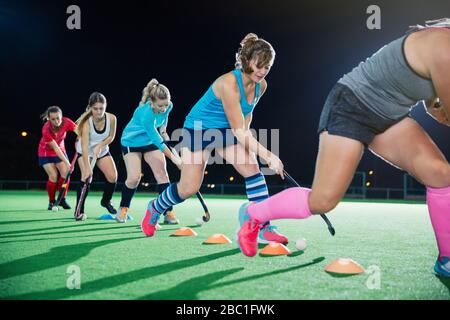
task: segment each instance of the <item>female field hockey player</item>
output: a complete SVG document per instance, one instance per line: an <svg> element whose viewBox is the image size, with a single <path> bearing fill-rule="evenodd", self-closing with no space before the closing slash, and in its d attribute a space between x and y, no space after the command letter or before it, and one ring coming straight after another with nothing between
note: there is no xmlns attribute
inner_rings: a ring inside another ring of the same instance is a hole
<svg viewBox="0 0 450 320"><path fill-rule="evenodd" d="M169 186L169 178L166 167L166 162L165 157L169 158L174 164L181 168L181 160L178 154L172 152L170 148L163 142L170 139L166 131L169 115L173 108L170 93L167 87L159 83L156 79L152 79L143 90L142 98L139 105L135 110L132 118L123 131L121 141L123 157L126 166L127 176L122 192L122 197L120 205L120 212L116 218L118 222L124 223L127 219L127 214L131 204L131 201L138 186L141 178L142 158L143 158L152 171L157 183L158 192L161 193ZM179 224L171 205L164 209L164 223L169 224Z"/></svg>
<svg viewBox="0 0 450 320"><path fill-rule="evenodd" d="M117 213L116 209L112 206L111 201L117 182L117 172L115 162L109 151L109 146L114 140L116 132L116 116L110 113L106 112L107 102L105 96L99 92L95 92L90 95L86 110L77 121L78 125L78 131L80 138L76 145L76 149L79 154L78 162L81 172L81 179L82 183L77 191L77 205L80 200L80 196L82 187L93 173L93 169L90 164L91 159L96 159L95 165L101 170L104 175L106 180L102 198L100 204L107 209L109 213L113 214ZM87 188L86 195L80 204L80 215L84 213L84 203L89 191Z"/></svg>
<svg viewBox="0 0 450 320"><path fill-rule="evenodd" d="M157 219L168 207L181 203L199 190L204 176L204 170L213 149L222 157L234 166L238 173L245 178L247 195L249 200L259 202L269 197L265 179L261 172L256 159L256 154L264 159L277 174L283 175L283 165L279 158L265 148L254 138L249 130L254 108L259 100L266 90L267 84L265 77L269 72L275 57L275 52L270 43L250 33L242 40L240 49L236 56L236 69L220 76L209 88L202 98L198 101L187 116L184 125L184 130L182 146L182 155L183 165L180 181L172 184L155 200L150 202L144 218L141 223L143 232L148 236L153 236ZM269 220L263 220L258 240L263 243L274 242L287 243L288 239L277 231L275 227L270 225ZM211 142L211 135L216 139Z"/></svg>
<svg viewBox="0 0 450 320"><path fill-rule="evenodd" d="M42 129L42 137L39 144L38 151L38 155L39 165L43 167L48 176L46 188L49 199L48 210L52 210L55 200L56 191L60 189L70 169L71 164L67 157L64 141L68 131L75 131L77 127L75 123L67 117L63 117L62 110L57 106L51 106L41 115L41 119L46 121ZM65 209L71 209L70 205L66 202L66 196L68 188L66 190L59 204ZM71 183L69 178L67 184Z"/></svg>
<svg viewBox="0 0 450 320"><path fill-rule="evenodd" d="M240 210L241 219L246 220L238 233L239 244L243 253L249 257L257 253L256 237L259 231L259 221L284 218L299 219L307 218L313 214L325 213L333 209L344 195L353 177L365 147L389 163L408 172L426 186L428 208L438 245L439 255L435 265L435 272L443 276L450 277L450 165L440 150L420 125L409 116L410 108L424 99L428 114L440 124L450 126L450 19L441 19L426 25L413 27L407 34L388 44L367 60L342 77L331 91L325 103L319 123L320 142L312 190L304 188L291 188L277 194L263 202L246 204Z"/></svg>

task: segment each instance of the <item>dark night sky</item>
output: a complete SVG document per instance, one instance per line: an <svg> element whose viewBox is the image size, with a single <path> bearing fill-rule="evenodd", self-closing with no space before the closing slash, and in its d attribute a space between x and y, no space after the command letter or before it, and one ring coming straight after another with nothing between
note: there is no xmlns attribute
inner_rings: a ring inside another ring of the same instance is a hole
<svg viewBox="0 0 450 320"><path fill-rule="evenodd" d="M322 1L273 1L135 1L102 2L76 1L41 2L0 1L0 102L2 113L0 121L0 141L5 148L2 153L0 179L45 179L45 174L37 164L37 148L42 124L38 116L50 105L61 105L65 115L75 120L85 109L90 92L101 91L108 98L108 111L118 115L117 137L111 148L119 170L119 180L123 181L125 172L119 149L121 131L129 120L140 98L142 88L153 76L170 88L174 107L169 124L169 131L182 126L186 114L215 78L233 68L234 56L240 41L249 32L253 32L272 43L277 53L275 63L267 79L269 88L255 110L253 128L280 128L280 157L291 174L308 185L312 182L318 139L316 129L322 106L330 89L339 78L386 43L402 35L409 25L423 22L428 19L450 16L450 4L449 0L372 1L360 0ZM360 166L360 170L375 169L377 187L401 185L401 173L367 152ZM438 124L424 114L423 108L418 108L412 113L437 143L446 156L450 158L450 130ZM66 28L66 9L72 3L81 7L81 30L71 31ZM381 30L367 30L366 25L366 8L373 3L381 7ZM236 175L230 166L212 166L205 182L225 183L224 175ZM18 135L24 129L31 134L25 139ZM268 177L269 184L276 184L279 180L274 177ZM175 180L178 176L173 166L169 166Z"/></svg>

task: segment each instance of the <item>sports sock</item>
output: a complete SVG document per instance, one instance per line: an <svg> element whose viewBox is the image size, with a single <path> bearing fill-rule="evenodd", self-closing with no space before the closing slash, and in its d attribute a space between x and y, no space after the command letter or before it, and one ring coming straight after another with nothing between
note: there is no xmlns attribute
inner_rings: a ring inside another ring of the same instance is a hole
<svg viewBox="0 0 450 320"><path fill-rule="evenodd" d="M270 197L269 195L267 186L264 175L260 172L252 176L245 178L246 191L248 200L254 202L260 202ZM264 221L261 226L265 227L269 225L271 221Z"/></svg>
<svg viewBox="0 0 450 320"><path fill-rule="evenodd" d="M131 202L132 199L137 189L137 187L132 189L127 187L126 183L125 182L122 188L122 193L121 198L120 207L125 207L130 208Z"/></svg>
<svg viewBox="0 0 450 320"><path fill-rule="evenodd" d="M57 190L62 190L60 189L64 186L63 185L65 178L59 177L58 181ZM70 182L70 178L69 178L66 184L66 189L65 187L64 193L62 197L63 198L65 198L67 195L68 190Z"/></svg>
<svg viewBox="0 0 450 320"><path fill-rule="evenodd" d="M116 183L111 183L107 181L105 181L104 188L104 190L102 198L101 203L109 203L111 200L116 187Z"/></svg>
<svg viewBox="0 0 450 320"><path fill-rule="evenodd" d="M164 213L167 209L184 201L184 199L183 199L179 196L176 183L173 183L163 191L153 203L153 209L160 214ZM149 202L149 206L150 204L152 202Z"/></svg>
<svg viewBox="0 0 450 320"><path fill-rule="evenodd" d="M247 211L251 218L255 219L260 222L278 219L303 219L308 218L311 214L308 202L308 198L312 189L296 187L287 189L270 197L262 202L249 204Z"/></svg>
<svg viewBox="0 0 450 320"><path fill-rule="evenodd" d="M157 186L157 190L158 194L160 194L170 186L170 183L161 183L163 184L158 184ZM168 212L166 211L171 211L173 210L173 206L171 206L163 213L165 214Z"/></svg>
<svg viewBox="0 0 450 320"><path fill-rule="evenodd" d="M435 234L438 246L439 252L439 257L450 257L450 187L442 188L435 188L427 187L427 203L430 216L432 224Z"/></svg>
<svg viewBox="0 0 450 320"><path fill-rule="evenodd" d="M55 202L55 196L57 188L57 183L52 181L48 180L46 185L46 189L48 194L49 200L49 202Z"/></svg>

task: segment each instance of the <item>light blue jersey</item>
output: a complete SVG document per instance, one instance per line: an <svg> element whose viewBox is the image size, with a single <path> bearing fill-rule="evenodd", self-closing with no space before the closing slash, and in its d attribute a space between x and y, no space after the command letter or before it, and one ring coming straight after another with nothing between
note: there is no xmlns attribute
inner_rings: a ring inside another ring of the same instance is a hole
<svg viewBox="0 0 450 320"><path fill-rule="evenodd" d="M223 106L222 101L216 97L212 89L213 85L211 85L207 91L194 106L186 118L184 124L184 128L195 130L203 130L217 128L217 129L224 128L230 128L230 125L225 113ZM236 78L240 93L240 103L243 115L245 117L252 112L258 101L260 96L260 85L258 82L255 87L255 97L252 104L248 104L245 93L242 81L242 74L240 69L236 69L232 71Z"/></svg>
<svg viewBox="0 0 450 320"><path fill-rule="evenodd" d="M150 101L146 103L138 106L135 111L132 118L125 128L122 133L121 142L122 146L129 147L140 147L152 144L156 145L162 152L166 147L161 136L157 130L163 125L167 125L168 121L168 117L173 107L172 102L164 113L154 113L150 105Z"/></svg>

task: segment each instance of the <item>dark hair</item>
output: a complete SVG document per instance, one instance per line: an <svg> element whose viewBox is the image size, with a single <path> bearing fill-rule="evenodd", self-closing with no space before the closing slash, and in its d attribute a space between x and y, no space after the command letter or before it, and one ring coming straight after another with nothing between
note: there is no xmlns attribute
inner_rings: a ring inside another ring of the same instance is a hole
<svg viewBox="0 0 450 320"><path fill-rule="evenodd" d="M242 70L245 73L249 74L253 72L250 66L250 61L257 58L257 66L260 68L264 66L269 64L275 57L275 52L273 48L270 43L265 40L260 38L254 33L248 33L240 43L241 47L236 54L236 60L235 67Z"/></svg>
<svg viewBox="0 0 450 320"><path fill-rule="evenodd" d="M88 102L88 104L84 113L78 118L76 122L77 126L77 130L76 130L78 135L81 136L81 131L84 124L88 119L91 115L91 107L97 103L107 104L106 103L106 99L104 95L98 92L93 92L90 96Z"/></svg>
<svg viewBox="0 0 450 320"><path fill-rule="evenodd" d="M48 121L49 119L49 114L52 113L61 113L62 116L62 111L60 107L56 106L49 106L46 111L41 114L40 117L42 121Z"/></svg>

